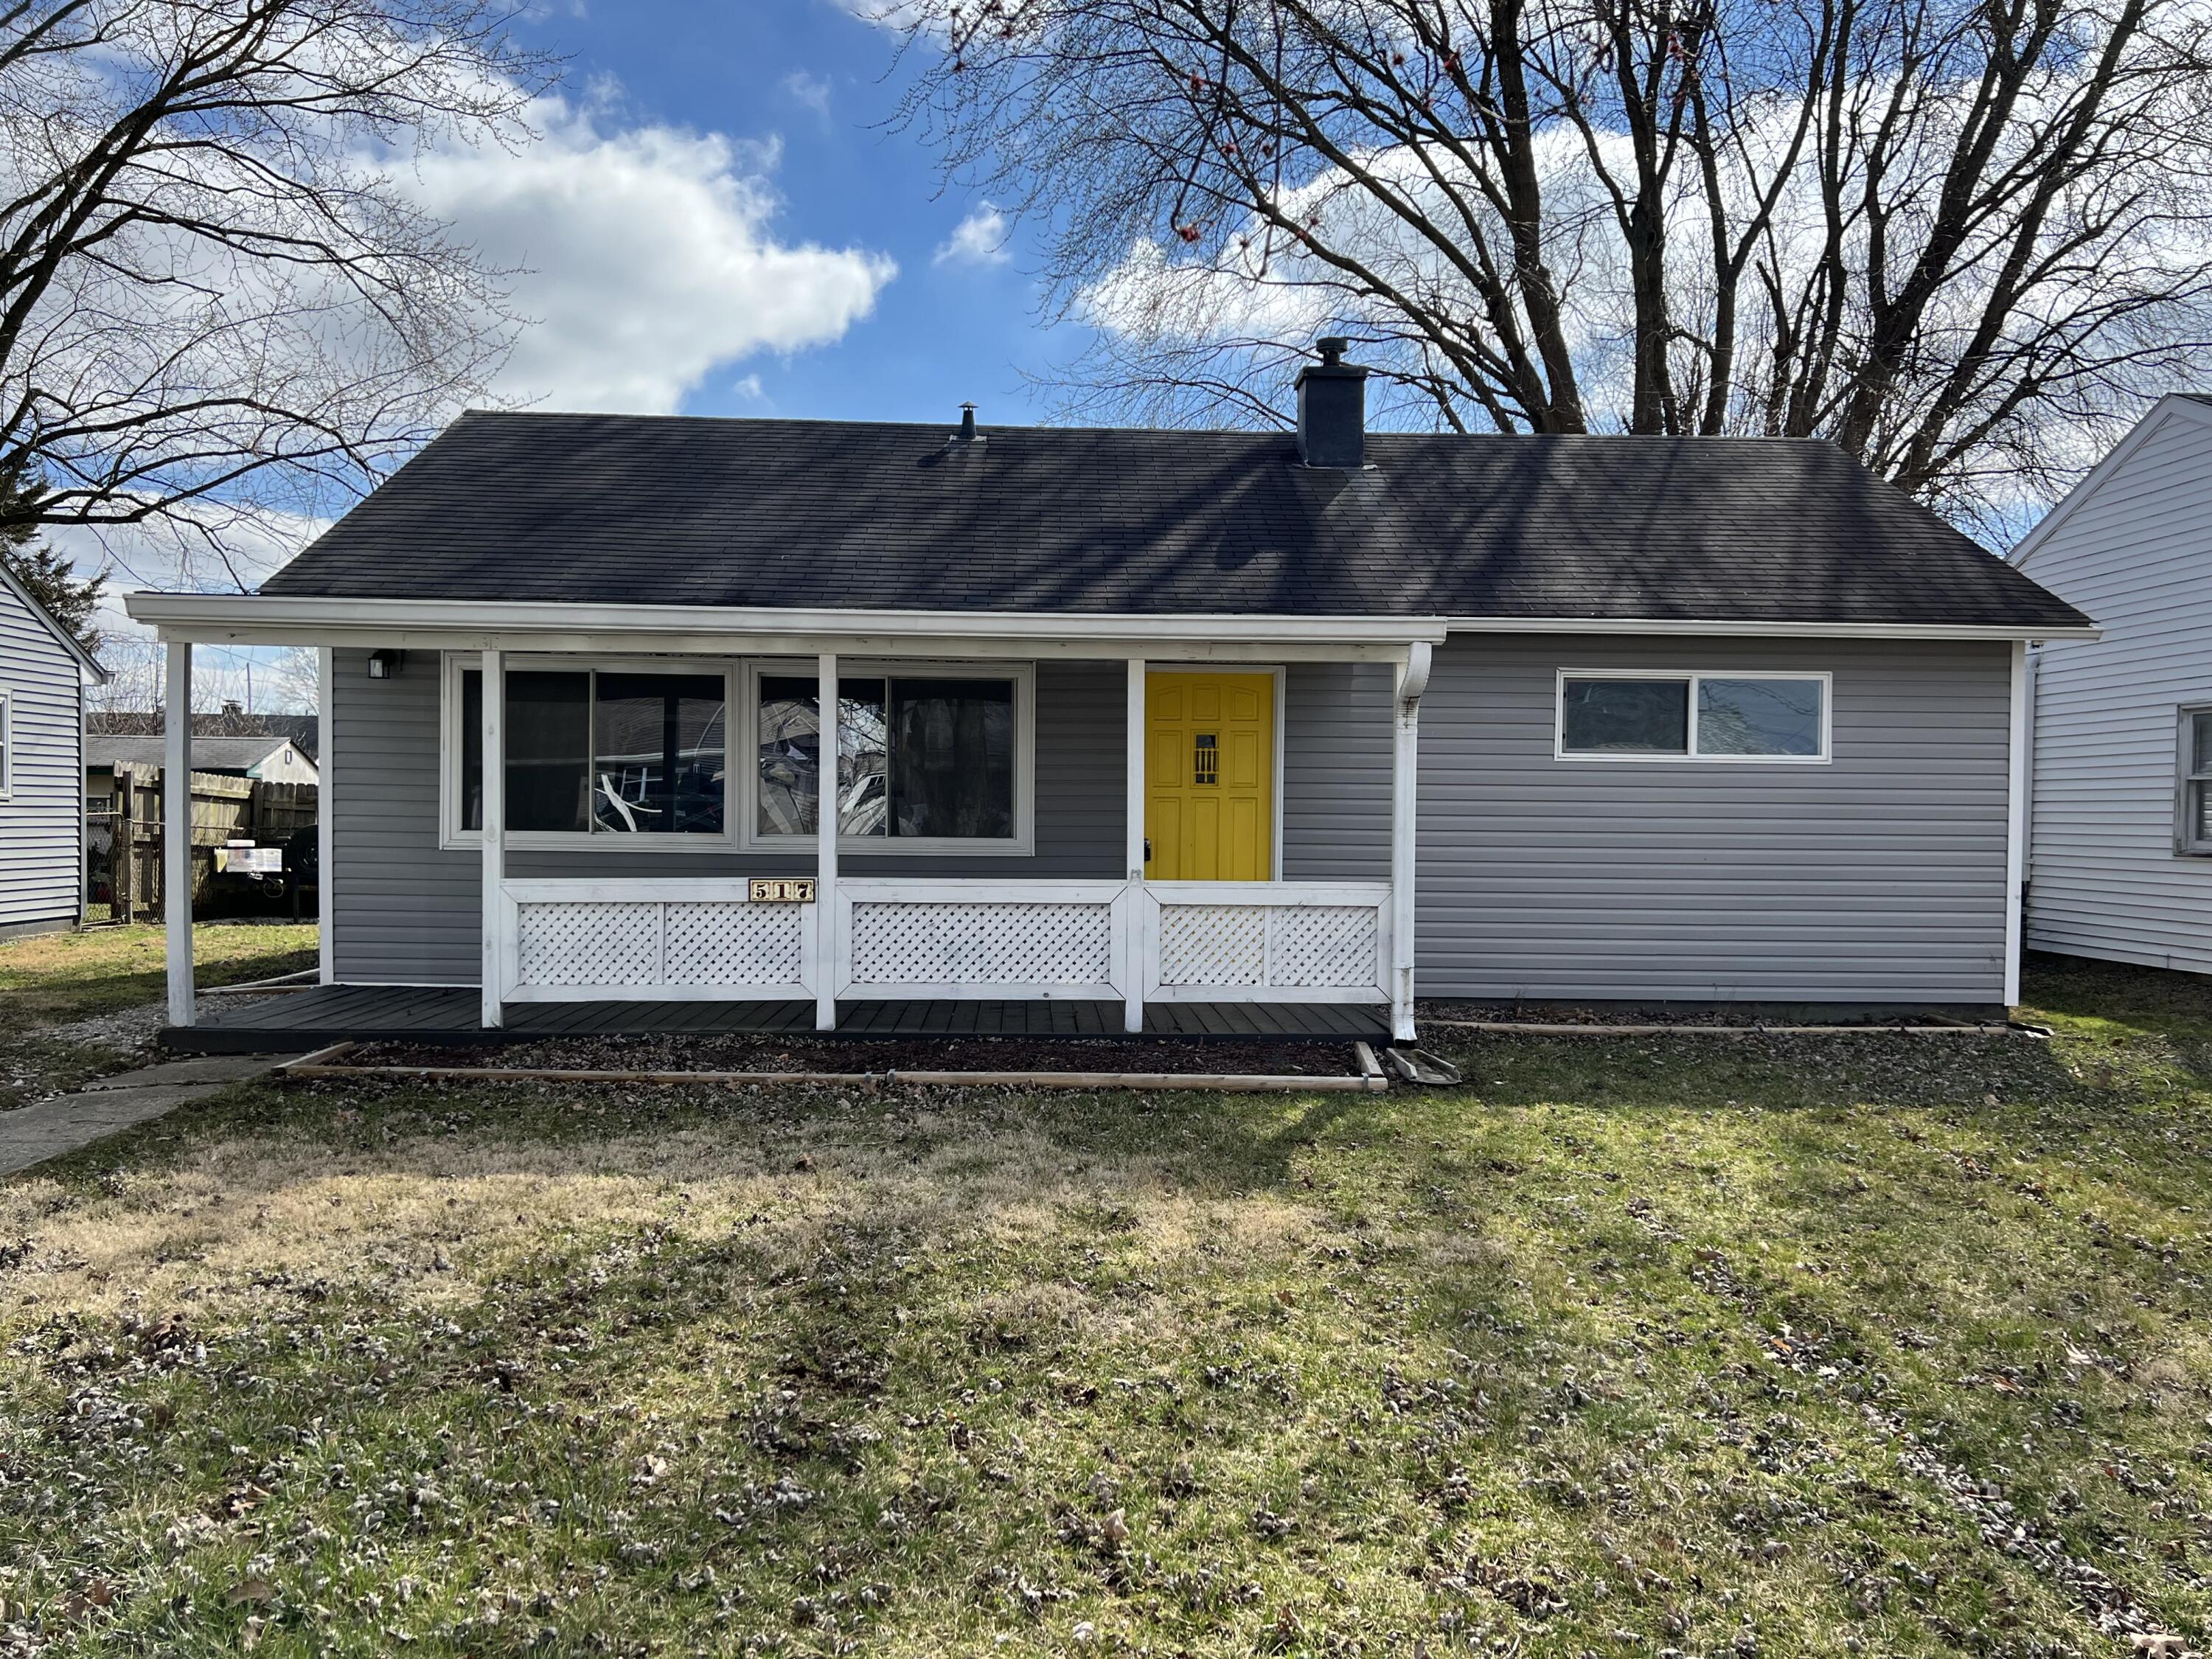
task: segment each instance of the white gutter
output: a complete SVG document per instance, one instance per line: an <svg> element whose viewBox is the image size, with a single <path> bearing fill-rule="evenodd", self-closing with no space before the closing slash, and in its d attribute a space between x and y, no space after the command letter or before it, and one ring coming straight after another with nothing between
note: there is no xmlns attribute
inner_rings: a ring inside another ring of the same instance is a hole
<svg viewBox="0 0 2212 1659"><path fill-rule="evenodd" d="M407 645L414 635L425 645L482 648L543 642L548 635L574 636L587 649L682 639L770 637L793 643L811 640L959 642L1060 641L1246 647L1286 642L1401 647L1415 641L1441 642L1449 633L1549 634L1984 641L2100 637L2099 629L1932 623L1572 617L1309 616L1187 613L1161 615L718 606L525 601L492 602L138 592L125 597L127 612L167 640L240 643Z"/></svg>

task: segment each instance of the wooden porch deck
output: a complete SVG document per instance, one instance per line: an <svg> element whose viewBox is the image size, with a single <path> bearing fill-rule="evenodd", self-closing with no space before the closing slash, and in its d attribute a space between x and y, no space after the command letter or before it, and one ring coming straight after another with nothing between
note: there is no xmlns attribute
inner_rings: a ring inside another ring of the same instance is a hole
<svg viewBox="0 0 2212 1659"><path fill-rule="evenodd" d="M479 1024L479 995L474 988L333 986L252 1000L203 997L195 1026L164 1028L161 1045L180 1053L240 1053L305 1050L340 1042L373 1040L452 1044L525 1042L551 1036L667 1034L816 1034L811 1001L618 1001L510 1004L503 1029L485 1031ZM853 1001L839 1005L838 1038L945 1036L1121 1037L1121 1004L1083 1001ZM1389 1041L1389 1009L1359 1005L1192 1002L1147 1004L1144 1034L1206 1041L1306 1039Z"/></svg>

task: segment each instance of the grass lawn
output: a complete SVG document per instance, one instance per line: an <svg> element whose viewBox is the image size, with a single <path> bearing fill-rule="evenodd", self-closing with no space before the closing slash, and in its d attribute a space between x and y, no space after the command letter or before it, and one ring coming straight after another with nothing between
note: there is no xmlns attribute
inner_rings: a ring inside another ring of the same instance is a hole
<svg viewBox="0 0 2212 1659"><path fill-rule="evenodd" d="M133 1046L129 1041L102 1041L55 1028L154 1006L166 994L165 935L159 926L131 925L40 935L0 944L0 1110L133 1064ZM202 924L194 928L195 979L203 986L241 982L315 966L317 931L313 925L216 924Z"/></svg>
<svg viewBox="0 0 2212 1659"><path fill-rule="evenodd" d="M981 1654L2115 1655L2130 1629L2203 1635L2212 1619L2212 1360L2205 1209L2212 1188L2212 989L2169 976L2038 963L2029 996L2059 1035L1485 1039L1460 1047L1469 1089L1372 1097L1102 1096L253 1084L0 1188L0 1652Z"/></svg>

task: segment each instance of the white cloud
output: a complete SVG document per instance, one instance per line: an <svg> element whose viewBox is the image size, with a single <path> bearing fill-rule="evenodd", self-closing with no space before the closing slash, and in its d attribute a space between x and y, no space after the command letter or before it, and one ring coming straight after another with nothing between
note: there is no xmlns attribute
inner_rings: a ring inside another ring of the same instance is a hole
<svg viewBox="0 0 2212 1659"><path fill-rule="evenodd" d="M986 201L968 214L934 254L934 263L991 265L1006 264L1011 256L1006 246L1010 228L1005 214Z"/></svg>
<svg viewBox="0 0 2212 1659"><path fill-rule="evenodd" d="M672 411L716 367L763 350L789 352L835 341L866 316L897 268L889 257L866 250L779 243L771 232L779 202L769 182L777 149L657 125L608 131L599 117L551 100L533 112L544 137L528 149L447 151L423 162L414 192L494 264L516 269L514 306L532 321L494 386L497 393L549 407L655 413Z"/></svg>
<svg viewBox="0 0 2212 1659"><path fill-rule="evenodd" d="M794 102L812 112L825 124L830 120L832 86L830 81L804 70L794 70L785 76L781 84L784 91Z"/></svg>

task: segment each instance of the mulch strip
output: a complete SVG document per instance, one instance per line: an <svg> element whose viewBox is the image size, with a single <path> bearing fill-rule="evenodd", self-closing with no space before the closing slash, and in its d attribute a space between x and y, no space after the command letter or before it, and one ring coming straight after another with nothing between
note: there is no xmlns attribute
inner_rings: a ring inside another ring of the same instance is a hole
<svg viewBox="0 0 2212 1659"><path fill-rule="evenodd" d="M664 1034L559 1038L477 1046L364 1042L337 1057L337 1065L683 1073L726 1072L849 1073L919 1071L1100 1073L1325 1076L1357 1074L1348 1039L1216 1043L1145 1038L1006 1037L872 1038L857 1041L765 1036L694 1036Z"/></svg>

